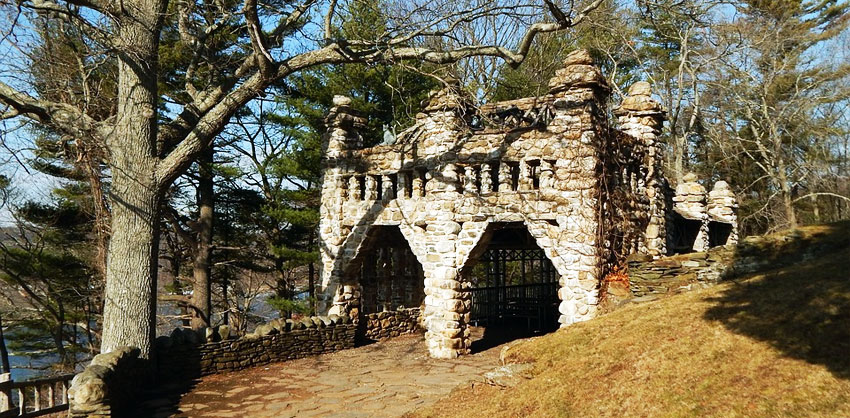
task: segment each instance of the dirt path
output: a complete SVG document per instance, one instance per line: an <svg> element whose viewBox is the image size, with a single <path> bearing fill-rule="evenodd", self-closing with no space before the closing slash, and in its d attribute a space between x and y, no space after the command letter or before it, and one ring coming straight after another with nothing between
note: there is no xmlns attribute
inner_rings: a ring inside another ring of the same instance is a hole
<svg viewBox="0 0 850 418"><path fill-rule="evenodd" d="M368 417L373 416L388 417L397 416L437 401L459 385L481 379L482 374L497 367L501 346L495 346L479 353L452 360L434 360L429 358L422 335L409 335L350 350L230 373L204 377L194 388L180 399L176 416L183 417Z"/></svg>

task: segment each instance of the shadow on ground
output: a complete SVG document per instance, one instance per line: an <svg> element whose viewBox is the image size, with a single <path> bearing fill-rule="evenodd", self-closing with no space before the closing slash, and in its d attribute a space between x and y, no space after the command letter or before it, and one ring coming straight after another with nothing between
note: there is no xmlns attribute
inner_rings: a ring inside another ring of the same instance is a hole
<svg viewBox="0 0 850 418"><path fill-rule="evenodd" d="M825 366L838 378L850 379L850 291L850 249L847 224L821 226L819 232L805 239L797 257L785 251L784 260L777 260L775 265L784 266L728 284L728 290L710 301L717 305L706 311L705 319L719 322L734 332L768 343L790 357ZM794 243L793 247L799 247L801 243Z"/></svg>

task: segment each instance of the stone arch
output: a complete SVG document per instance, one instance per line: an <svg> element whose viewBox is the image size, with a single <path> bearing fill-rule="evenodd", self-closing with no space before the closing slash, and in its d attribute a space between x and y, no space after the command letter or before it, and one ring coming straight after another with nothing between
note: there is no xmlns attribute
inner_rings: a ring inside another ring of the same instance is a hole
<svg viewBox="0 0 850 418"><path fill-rule="evenodd" d="M469 251L460 268L460 280L465 283L471 298L469 313L470 322L487 326L484 339L488 339L489 325L498 325L501 330L506 324L519 328L525 327L524 332L553 330L559 318L558 305L559 273L550 257L524 222L493 222L484 225L476 243Z"/></svg>
<svg viewBox="0 0 850 418"><path fill-rule="evenodd" d="M395 311L401 307L418 308L424 300L424 273L421 263L398 225L372 225L367 229L355 255L341 271L341 281L344 288L351 288L347 310L354 318L359 315L384 311Z"/></svg>

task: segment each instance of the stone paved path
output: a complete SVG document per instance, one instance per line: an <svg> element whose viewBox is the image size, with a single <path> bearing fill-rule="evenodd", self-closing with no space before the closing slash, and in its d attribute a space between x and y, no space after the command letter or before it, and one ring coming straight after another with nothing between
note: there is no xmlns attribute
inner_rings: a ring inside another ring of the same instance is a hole
<svg viewBox="0 0 850 418"><path fill-rule="evenodd" d="M374 416L389 417L398 416L437 401L459 385L482 380L482 375L498 366L498 357L502 346L496 346L475 354L452 360L432 360L428 356L422 335L409 335L345 351L224 374L204 377L192 390L179 400L177 417L370 417Z"/></svg>

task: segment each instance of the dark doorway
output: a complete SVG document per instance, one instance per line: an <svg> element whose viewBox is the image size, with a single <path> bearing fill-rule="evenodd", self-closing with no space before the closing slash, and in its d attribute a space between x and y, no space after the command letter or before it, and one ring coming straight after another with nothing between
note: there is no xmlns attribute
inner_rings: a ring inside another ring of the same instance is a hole
<svg viewBox="0 0 850 418"><path fill-rule="evenodd" d="M732 232L732 224L723 222L710 221L708 227L709 243L709 247L712 247L726 245Z"/></svg>
<svg viewBox="0 0 850 418"><path fill-rule="evenodd" d="M463 280L469 283L472 302L469 322L474 326L485 327L484 340L481 344L498 343L529 335L552 331L558 328L558 274L551 262L522 223L495 223L490 225L462 272Z"/></svg>
<svg viewBox="0 0 850 418"><path fill-rule="evenodd" d="M695 243L701 228L702 222L698 220L687 219L674 212L669 232L668 252L671 254L681 254L693 252Z"/></svg>

